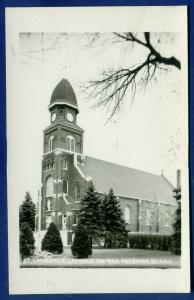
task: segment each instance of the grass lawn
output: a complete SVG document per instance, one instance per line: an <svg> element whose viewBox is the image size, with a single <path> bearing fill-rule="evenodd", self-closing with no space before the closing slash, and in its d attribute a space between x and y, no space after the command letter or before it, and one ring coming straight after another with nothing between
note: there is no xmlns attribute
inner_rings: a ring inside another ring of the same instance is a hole
<svg viewBox="0 0 194 300"><path fill-rule="evenodd" d="M39 267L72 268L84 268L93 268L115 267L122 268L180 268L180 256L174 255L172 253L165 251L152 250L134 249L93 249L92 255L87 259L77 259L72 257L71 250L68 246L68 248L64 248L64 252L59 255L55 255L43 252L39 252L33 257L31 259L25 260L21 263L21 267Z"/></svg>

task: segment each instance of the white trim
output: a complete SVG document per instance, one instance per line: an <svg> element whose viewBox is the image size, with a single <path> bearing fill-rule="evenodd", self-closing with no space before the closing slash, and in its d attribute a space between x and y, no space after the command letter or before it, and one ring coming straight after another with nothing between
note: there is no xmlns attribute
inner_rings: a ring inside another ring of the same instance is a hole
<svg viewBox="0 0 194 300"><path fill-rule="evenodd" d="M57 155L61 154L63 153L59 150L54 149L56 150L53 152ZM52 152L52 151L51 150L51 152Z"/></svg>
<svg viewBox="0 0 194 300"><path fill-rule="evenodd" d="M84 174L78 166L77 161L77 153L74 153L74 165L78 172L81 176L81 177L85 179L85 175Z"/></svg>
<svg viewBox="0 0 194 300"><path fill-rule="evenodd" d="M67 194L63 193L62 196L63 194L63 199L65 200L66 204L70 204L68 200L66 198Z"/></svg>
<svg viewBox="0 0 194 300"><path fill-rule="evenodd" d="M58 179L54 179L53 182L56 184L62 182L62 180L60 179L56 180Z"/></svg>
<svg viewBox="0 0 194 300"><path fill-rule="evenodd" d="M59 98L58 100L48 106L49 109L53 107L54 106L59 104L60 105L66 105L71 107L74 108L79 112L79 110L77 106L67 103L69 102L63 101L66 99L62 99L60 100Z"/></svg>
<svg viewBox="0 0 194 300"><path fill-rule="evenodd" d="M66 214L67 217L73 215L73 213L69 211L67 211Z"/></svg>
<svg viewBox="0 0 194 300"><path fill-rule="evenodd" d="M63 152L70 154L72 154L83 155L81 153L77 152L75 152L61 148L58 148L54 149L54 150L43 153L43 156L53 153L53 152L57 155L62 153Z"/></svg>

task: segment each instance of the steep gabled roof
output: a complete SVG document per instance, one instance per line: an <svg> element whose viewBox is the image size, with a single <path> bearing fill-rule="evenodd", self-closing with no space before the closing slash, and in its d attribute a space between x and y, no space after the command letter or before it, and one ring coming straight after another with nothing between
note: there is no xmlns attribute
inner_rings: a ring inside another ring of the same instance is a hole
<svg viewBox="0 0 194 300"><path fill-rule="evenodd" d="M51 97L50 104L51 105L55 103L56 102L67 103L73 106L78 108L77 103L77 101L75 93L71 85L67 79L62 79L57 85L54 90Z"/></svg>
<svg viewBox="0 0 194 300"><path fill-rule="evenodd" d="M157 202L169 204L175 204L172 193L174 186L162 175L157 175L138 170L120 165L112 163L91 157L87 156L86 157L85 163L79 166L81 170L86 177L91 177L98 192L107 193L111 187L112 187L116 195L121 196L138 199L147 200L151 200Z"/></svg>

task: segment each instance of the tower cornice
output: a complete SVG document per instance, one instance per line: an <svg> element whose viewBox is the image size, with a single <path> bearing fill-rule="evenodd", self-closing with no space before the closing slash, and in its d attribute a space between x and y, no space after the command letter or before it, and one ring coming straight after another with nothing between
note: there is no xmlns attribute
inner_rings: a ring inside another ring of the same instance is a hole
<svg viewBox="0 0 194 300"><path fill-rule="evenodd" d="M63 127L66 128L73 130L77 132L83 133L85 131L82 128L77 125L73 123L72 124L67 122L56 122L52 124L47 127L43 130L44 134L47 130L48 131L53 128L58 126L58 125Z"/></svg>
<svg viewBox="0 0 194 300"><path fill-rule="evenodd" d="M77 110L78 113L79 111L79 110L77 106L71 104L66 100L68 99L57 99L57 101L54 101L56 102L50 104L48 107L49 110L55 106L58 105L62 105L67 106L73 108Z"/></svg>

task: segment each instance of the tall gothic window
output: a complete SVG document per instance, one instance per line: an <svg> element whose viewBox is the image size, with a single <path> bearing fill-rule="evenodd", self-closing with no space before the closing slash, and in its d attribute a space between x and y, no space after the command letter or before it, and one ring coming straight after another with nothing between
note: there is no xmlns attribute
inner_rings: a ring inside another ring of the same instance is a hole
<svg viewBox="0 0 194 300"><path fill-rule="evenodd" d="M68 135L66 139L66 149L71 151L74 152L75 150L75 141L74 137L73 137L69 135Z"/></svg>
<svg viewBox="0 0 194 300"><path fill-rule="evenodd" d="M66 170L68 169L68 164L66 159L63 159L62 164L63 169L67 169Z"/></svg>
<svg viewBox="0 0 194 300"><path fill-rule="evenodd" d="M164 214L164 224L165 226L169 226L170 224L170 217L168 212L167 210Z"/></svg>
<svg viewBox="0 0 194 300"><path fill-rule="evenodd" d="M131 223L131 211L130 207L126 206L124 210L124 218L126 223L129 224Z"/></svg>
<svg viewBox="0 0 194 300"><path fill-rule="evenodd" d="M63 193L68 194L68 183L66 179L63 179Z"/></svg>
<svg viewBox="0 0 194 300"><path fill-rule="evenodd" d="M75 201L80 201L80 184L78 183L76 184L75 193Z"/></svg>
<svg viewBox="0 0 194 300"><path fill-rule="evenodd" d="M50 211L52 210L52 204L50 199L48 199L47 202L47 210Z"/></svg>
<svg viewBox="0 0 194 300"><path fill-rule="evenodd" d="M51 136L49 139L49 151L52 151L53 149L53 142L54 136Z"/></svg>
<svg viewBox="0 0 194 300"><path fill-rule="evenodd" d="M53 177L51 176L49 176L46 182L46 196L52 196L53 194L54 187L53 189L54 186L53 183Z"/></svg>
<svg viewBox="0 0 194 300"><path fill-rule="evenodd" d="M146 212L146 225L151 225L151 212L147 207Z"/></svg>
<svg viewBox="0 0 194 300"><path fill-rule="evenodd" d="M46 216L46 228L47 230L49 226L52 221L52 216Z"/></svg>

